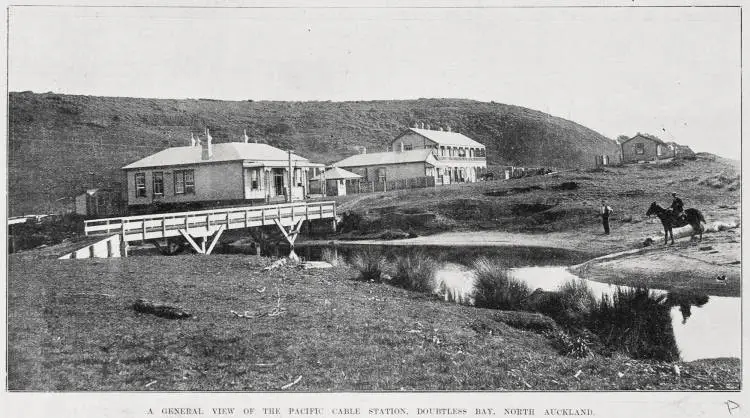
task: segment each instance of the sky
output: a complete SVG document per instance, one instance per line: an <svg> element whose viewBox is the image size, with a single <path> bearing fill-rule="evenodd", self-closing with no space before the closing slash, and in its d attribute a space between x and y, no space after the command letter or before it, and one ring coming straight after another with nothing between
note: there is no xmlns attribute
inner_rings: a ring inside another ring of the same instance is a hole
<svg viewBox="0 0 750 418"><path fill-rule="evenodd" d="M8 67L9 90L111 96L170 98L207 98L233 100L368 100L448 97L500 102L532 108L578 122L611 138L642 132L731 158L740 159L741 84L740 15L739 8L485 8L181 8L11 7L9 12Z"/></svg>

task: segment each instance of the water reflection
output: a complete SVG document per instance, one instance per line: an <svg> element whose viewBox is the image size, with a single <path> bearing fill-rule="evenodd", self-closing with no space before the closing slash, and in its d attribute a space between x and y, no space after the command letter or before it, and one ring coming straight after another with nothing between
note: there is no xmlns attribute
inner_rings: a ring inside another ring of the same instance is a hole
<svg viewBox="0 0 750 418"><path fill-rule="evenodd" d="M739 298L710 296L695 294L683 294L653 289L649 293L655 297L665 295L664 302L671 307L670 313L674 338L683 361L690 361L706 358L729 357L740 357L741 323ZM512 276L525 282L533 289L541 288L546 291L555 291L563 284L571 280L583 280L568 271L565 267L521 267L511 269ZM473 273L466 267L448 262L437 274L438 284L444 287L452 300L470 301L474 280ZM611 299L619 288L626 289L628 287L589 281L585 281L599 302L605 294Z"/></svg>

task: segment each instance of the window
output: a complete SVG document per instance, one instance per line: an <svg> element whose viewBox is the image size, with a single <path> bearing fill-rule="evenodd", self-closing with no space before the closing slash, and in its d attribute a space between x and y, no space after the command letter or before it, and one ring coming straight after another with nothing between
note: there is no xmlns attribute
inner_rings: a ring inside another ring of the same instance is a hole
<svg viewBox="0 0 750 418"><path fill-rule="evenodd" d="M645 153L644 144L642 143L638 143L634 145L635 153L636 154L641 155Z"/></svg>
<svg viewBox="0 0 750 418"><path fill-rule="evenodd" d="M409 151L413 149L413 145L409 144L408 145L404 145L404 149L405 151Z"/></svg>
<svg viewBox="0 0 750 418"><path fill-rule="evenodd" d="M260 188L260 183L259 179L260 169L253 169L251 170L250 171L250 178L251 190L259 190Z"/></svg>
<svg viewBox="0 0 750 418"><path fill-rule="evenodd" d="M136 198L141 197L147 197L146 188L146 182L145 173L135 173L135 194Z"/></svg>
<svg viewBox="0 0 750 418"><path fill-rule="evenodd" d="M154 172L153 175L153 195L158 196L162 196L164 193L163 172Z"/></svg>
<svg viewBox="0 0 750 418"><path fill-rule="evenodd" d="M380 182L385 182L386 180L386 168L384 167L382 167L377 169L377 181Z"/></svg>
<svg viewBox="0 0 750 418"><path fill-rule="evenodd" d="M174 188L175 194L195 194L194 175L194 170L175 170L174 175Z"/></svg>
<svg viewBox="0 0 750 418"><path fill-rule="evenodd" d="M298 185L296 186L301 188L302 184L302 169L300 168L294 168L293 176L294 180L294 184Z"/></svg>

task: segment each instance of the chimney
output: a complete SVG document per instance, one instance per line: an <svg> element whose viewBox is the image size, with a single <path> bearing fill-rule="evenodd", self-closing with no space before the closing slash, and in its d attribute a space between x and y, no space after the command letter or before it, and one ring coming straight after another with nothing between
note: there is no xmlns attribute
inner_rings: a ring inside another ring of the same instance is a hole
<svg viewBox="0 0 750 418"><path fill-rule="evenodd" d="M196 146L196 140L192 132L191 133L191 146Z"/></svg>
<svg viewBox="0 0 750 418"><path fill-rule="evenodd" d="M448 132L452 132L450 125L447 125L446 130Z"/></svg>
<svg viewBox="0 0 750 418"><path fill-rule="evenodd" d="M213 154L212 143L212 138L210 135L209 130L210 129L206 128L206 141L202 143L201 142L202 152L202 160L207 160L211 159Z"/></svg>
<svg viewBox="0 0 750 418"><path fill-rule="evenodd" d="M428 122L427 127L426 129L429 130L431 129L430 125Z"/></svg>
<svg viewBox="0 0 750 418"><path fill-rule="evenodd" d="M413 128L418 128L419 126L418 127L418 122L415 121L413 124Z"/></svg>
<svg viewBox="0 0 750 418"><path fill-rule="evenodd" d="M404 152L404 143L402 142L400 142L400 152Z"/></svg>
<svg viewBox="0 0 750 418"><path fill-rule="evenodd" d="M365 148L364 146L362 149L362 153L361 151L362 154L366 154L367 150L366 146Z"/></svg>
<svg viewBox="0 0 750 418"><path fill-rule="evenodd" d="M249 143L249 138L246 132L246 130L243 130L244 139L244 143Z"/></svg>

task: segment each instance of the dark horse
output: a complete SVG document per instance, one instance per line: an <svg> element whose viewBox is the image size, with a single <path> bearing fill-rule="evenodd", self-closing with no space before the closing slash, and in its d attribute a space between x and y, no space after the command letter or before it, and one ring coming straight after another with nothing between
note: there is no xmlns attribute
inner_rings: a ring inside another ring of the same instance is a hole
<svg viewBox="0 0 750 418"><path fill-rule="evenodd" d="M685 216L684 219L678 217L670 210L661 207L655 202L653 202L646 213L646 216L656 215L661 220L665 233L665 239L664 243L666 246L668 235L671 239L671 244L674 244L674 239L672 233L672 229L676 227L681 227L688 224L692 226L691 241L697 231L699 234L699 240L702 240L702 234L704 230L702 223L705 223L705 219L699 210L692 208L686 209L684 212Z"/></svg>

